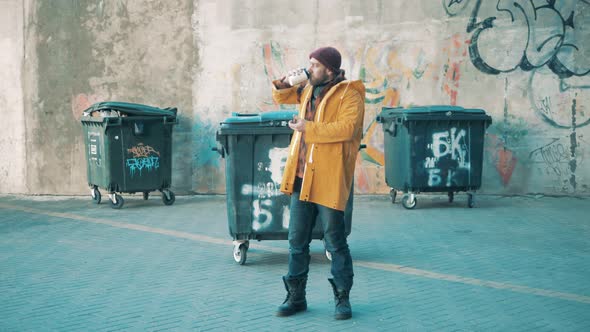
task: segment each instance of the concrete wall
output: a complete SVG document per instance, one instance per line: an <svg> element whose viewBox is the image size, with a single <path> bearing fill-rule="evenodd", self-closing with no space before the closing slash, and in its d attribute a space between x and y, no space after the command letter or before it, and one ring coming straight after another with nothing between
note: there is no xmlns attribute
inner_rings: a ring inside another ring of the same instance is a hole
<svg viewBox="0 0 590 332"><path fill-rule="evenodd" d="M0 0L0 114L2 118L0 122L0 192L28 192L25 180L27 175L25 163L26 149L25 138L25 115L23 111L23 90L22 71L24 59L24 41L23 16L24 8L21 1L7 0Z"/></svg>
<svg viewBox="0 0 590 332"><path fill-rule="evenodd" d="M0 79L18 81L0 92L0 105L7 110L9 123L0 123L0 153L9 157L0 160L0 192L51 193L86 193L86 170L79 118L82 110L93 102L105 100L133 101L162 107L175 106L180 109L180 125L175 128L173 186L177 192L225 192L224 161L212 150L219 122L235 111L251 113L293 108L272 103L269 82L292 68L306 65L309 52L318 46L331 45L340 49L348 78L364 80L367 88L365 142L368 146L359 159L356 180L358 193L388 192L383 172L383 136L381 126L373 121L382 106L444 104L484 108L494 121L486 136L482 192L510 194L531 193L588 195L590 180L588 133L590 120L590 2L583 0L540 1L416 0L411 6L402 1L366 1L306 0L302 1L250 0L101 1L97 0L16 1L0 1L3 22L0 26L1 51L0 60L4 64Z"/></svg>

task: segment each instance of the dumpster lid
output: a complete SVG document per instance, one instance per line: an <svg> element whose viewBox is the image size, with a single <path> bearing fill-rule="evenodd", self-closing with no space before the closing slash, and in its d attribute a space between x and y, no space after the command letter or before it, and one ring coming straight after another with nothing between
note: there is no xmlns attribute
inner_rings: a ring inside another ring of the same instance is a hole
<svg viewBox="0 0 590 332"><path fill-rule="evenodd" d="M405 107L397 107L393 108L389 107L383 107L381 113L377 116L376 121L382 123L397 119L397 121L426 120L447 120L451 119L458 120L484 120L490 122L492 118L481 109L467 109L459 106L445 105L434 105L432 106L420 106L404 108Z"/></svg>
<svg viewBox="0 0 590 332"><path fill-rule="evenodd" d="M485 111L481 109L467 109L460 106L444 105L433 105L429 106L418 106L403 108L405 107L382 107L382 114L389 114L393 115L402 114L438 114L452 112L450 113L473 114L485 114Z"/></svg>
<svg viewBox="0 0 590 332"><path fill-rule="evenodd" d="M98 111L109 110L115 110L130 116L163 116L176 117L177 112L176 108L169 107L163 109L151 106L141 104L122 102L114 102L110 101L108 102L100 102L94 104L84 111L83 115L87 116L94 112Z"/></svg>
<svg viewBox="0 0 590 332"><path fill-rule="evenodd" d="M268 122L281 121L288 121L292 119L297 113L296 111L274 111L270 112L266 112L258 114L256 113L238 113L234 112L231 117L228 118L221 122L223 126L223 124L251 124Z"/></svg>

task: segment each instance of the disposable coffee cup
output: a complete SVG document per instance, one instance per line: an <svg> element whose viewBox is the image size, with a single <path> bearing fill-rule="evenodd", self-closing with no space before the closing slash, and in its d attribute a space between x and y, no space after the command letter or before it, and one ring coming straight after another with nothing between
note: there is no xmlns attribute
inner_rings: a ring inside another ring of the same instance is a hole
<svg viewBox="0 0 590 332"><path fill-rule="evenodd" d="M306 68L301 68L291 71L287 77L287 82L292 86L298 85L299 84L309 79L309 74Z"/></svg>

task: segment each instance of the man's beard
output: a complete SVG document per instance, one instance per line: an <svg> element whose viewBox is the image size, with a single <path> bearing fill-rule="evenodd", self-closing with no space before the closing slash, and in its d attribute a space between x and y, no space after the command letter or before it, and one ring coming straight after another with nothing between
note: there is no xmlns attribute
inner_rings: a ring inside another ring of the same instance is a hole
<svg viewBox="0 0 590 332"><path fill-rule="evenodd" d="M317 79L312 76L309 80L311 85L313 86L317 86L322 85L328 83L330 78L328 74L324 73L323 74L322 76L317 78Z"/></svg>

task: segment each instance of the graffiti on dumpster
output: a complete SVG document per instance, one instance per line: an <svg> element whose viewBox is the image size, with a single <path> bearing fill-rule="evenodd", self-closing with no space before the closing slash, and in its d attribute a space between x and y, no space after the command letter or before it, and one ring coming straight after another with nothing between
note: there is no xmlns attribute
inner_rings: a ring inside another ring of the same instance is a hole
<svg viewBox="0 0 590 332"><path fill-rule="evenodd" d="M134 157L126 159L126 166L129 170L130 175L133 177L138 171L140 177L144 169L149 172L159 168L160 157L160 153L150 146L140 143L132 148L127 149L127 152Z"/></svg>
<svg viewBox="0 0 590 332"><path fill-rule="evenodd" d="M457 170L469 170L471 165L469 159L466 141L466 133L465 129L452 128L448 131L436 132L432 134L432 142L427 145L427 151L431 152L432 156L426 156L424 163L424 168L428 175L428 186L434 187L444 185L448 187L453 186L454 178L456 174Z"/></svg>
<svg viewBox="0 0 590 332"><path fill-rule="evenodd" d="M145 157L145 158L149 157L153 154L160 156L160 153L157 151L152 147L148 145L143 145L143 143L139 143L138 145L133 147L129 149L127 149L128 153L132 153L135 159L136 158Z"/></svg>
<svg viewBox="0 0 590 332"><path fill-rule="evenodd" d="M254 180L253 184L243 184L241 194L245 196L253 195L252 205L253 217L252 227L254 231L262 231L272 229L282 230L288 228L289 220L289 216L288 197L280 192L280 185L284 168L288 154L288 148L271 148L268 154L268 162L259 161L255 166Z"/></svg>

